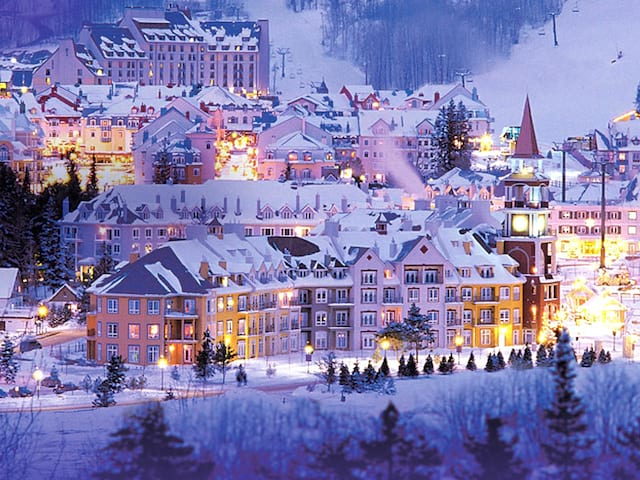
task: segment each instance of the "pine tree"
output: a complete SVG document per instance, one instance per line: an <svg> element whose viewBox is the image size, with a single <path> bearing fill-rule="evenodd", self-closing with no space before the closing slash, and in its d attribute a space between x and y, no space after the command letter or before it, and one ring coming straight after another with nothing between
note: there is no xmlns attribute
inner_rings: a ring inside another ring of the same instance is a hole
<svg viewBox="0 0 640 480"><path fill-rule="evenodd" d="M429 375L433 374L435 370L434 367L433 361L431 355L428 355L423 368L423 372L428 375Z"/></svg>
<svg viewBox="0 0 640 480"><path fill-rule="evenodd" d="M473 352L471 352L469 358L468 363L467 361L466 369L472 371L476 371L477 369L476 363L475 362L475 358Z"/></svg>
<svg viewBox="0 0 640 480"><path fill-rule="evenodd" d="M388 377L390 374L390 370L388 364L386 354L385 356L379 370L379 374L380 373L386 377Z"/></svg>
<svg viewBox="0 0 640 480"><path fill-rule="evenodd" d="M358 362L356 361L352 370L351 377L351 384L352 390L356 391L361 394L364 389L364 382L360 371Z"/></svg>
<svg viewBox="0 0 640 480"><path fill-rule="evenodd" d="M87 394L92 390L93 386L93 381L90 375L88 374L84 376L79 385L81 389L85 391Z"/></svg>
<svg viewBox="0 0 640 480"><path fill-rule="evenodd" d="M540 346L539 344L536 354L536 366L539 367L545 367L549 366L546 350L545 346L542 343Z"/></svg>
<svg viewBox="0 0 640 480"><path fill-rule="evenodd" d="M7 384L14 384L19 369L19 365L15 358L15 346L12 340L6 335L0 349L0 378L3 378Z"/></svg>
<svg viewBox="0 0 640 480"><path fill-rule="evenodd" d="M415 377L419 375L415 359L414 360L413 354L410 354L406 367L406 375L410 377Z"/></svg>
<svg viewBox="0 0 640 480"><path fill-rule="evenodd" d="M506 368L506 363L502 354L499 350L496 356L498 370L501 370Z"/></svg>
<svg viewBox="0 0 640 480"><path fill-rule="evenodd" d="M94 269L92 275L92 279L96 279L105 274L111 273L115 267L115 263L111 255L111 246L104 241L101 247L102 255Z"/></svg>
<svg viewBox="0 0 640 480"><path fill-rule="evenodd" d="M469 438L464 442L464 446L467 451L472 454L478 467L474 472L473 478L481 480L510 480L516 478L523 478L525 474L522 464L516 457L514 452L512 443L506 442L501 438L500 433L503 423L500 418L486 418L487 436L482 440L478 438Z"/></svg>
<svg viewBox="0 0 640 480"><path fill-rule="evenodd" d="M176 382L179 382L181 378L181 375L177 365L174 365L174 366L171 371L170 376L170 378Z"/></svg>
<svg viewBox="0 0 640 480"><path fill-rule="evenodd" d="M510 367L514 367L515 366L514 364L516 361L517 355L516 357L516 352L514 348L512 348L507 362Z"/></svg>
<svg viewBox="0 0 640 480"><path fill-rule="evenodd" d="M361 468L369 470L364 471L362 478L379 478L380 467L383 467L384 477L388 480L399 478L429 478L425 471L440 464L440 457L437 450L427 443L425 437L420 436L411 440L401 424L400 414L391 401L386 409L381 413L379 432L376 439L360 441L360 446L367 461Z"/></svg>
<svg viewBox="0 0 640 480"><path fill-rule="evenodd" d="M182 439L170 433L161 403L152 403L142 407L127 418L124 425L111 435L112 440L104 451L104 463L94 477L101 480L137 479L208 478L214 467L213 463L195 458L193 447L184 444Z"/></svg>
<svg viewBox="0 0 640 480"><path fill-rule="evenodd" d="M525 369L533 369L532 353L529 347L530 346L526 346L522 357L522 368Z"/></svg>
<svg viewBox="0 0 640 480"><path fill-rule="evenodd" d="M564 328L558 341L551 371L553 376L554 384L554 394L551 406L543 413L550 434L543 440L542 447L550 463L557 466L562 472L562 478L577 478L581 472L588 471L587 464L587 440L585 434L586 429L585 408L580 398L575 391L576 366L569 333Z"/></svg>
<svg viewBox="0 0 640 480"><path fill-rule="evenodd" d="M436 147L434 173L439 176L449 171L456 167L463 169L470 169L471 149L469 138L469 132L470 128L468 114L466 108L462 102L457 105L451 100L448 105L442 107L439 112L435 122L433 137Z"/></svg>
<svg viewBox="0 0 640 480"><path fill-rule="evenodd" d="M351 374L349 370L347 365L341 362L339 369L339 373L338 382L341 387L343 391L351 389Z"/></svg>
<svg viewBox="0 0 640 480"><path fill-rule="evenodd" d="M591 353L587 347L584 352L582 356L582 358L580 364L581 367L591 367L592 365L592 360Z"/></svg>
<svg viewBox="0 0 640 480"><path fill-rule="evenodd" d="M69 200L69 205L70 211L74 211L78 206L82 197L82 191L76 163L67 155L67 160L66 167L68 178L66 183Z"/></svg>
<svg viewBox="0 0 640 480"><path fill-rule="evenodd" d="M98 196L99 192L99 187L97 173L97 163L95 153L92 157L89 172L85 189L85 199L90 200Z"/></svg>
<svg viewBox="0 0 640 480"><path fill-rule="evenodd" d="M336 382L337 378L336 379L337 363L336 356L334 352L330 352L324 356L318 364L319 370L320 371L319 375L323 380L327 387L327 391L331 392L332 385Z"/></svg>
<svg viewBox="0 0 640 480"><path fill-rule="evenodd" d="M597 361L602 364L607 363L606 360L606 355L604 349L601 349L600 353L599 353Z"/></svg>
<svg viewBox="0 0 640 480"><path fill-rule="evenodd" d="M640 82L637 87L636 93L635 102L634 101L636 113L640 114Z"/></svg>
<svg viewBox="0 0 640 480"><path fill-rule="evenodd" d="M453 355L454 354L450 354L449 359L448 357L447 364L448 372L452 374L455 369L455 361Z"/></svg>
<svg viewBox="0 0 640 480"><path fill-rule="evenodd" d="M204 385L208 379L214 375L214 370L213 363L214 353L213 342L208 328L203 334L202 349L197 353L195 362L193 367L196 378L202 380Z"/></svg>
<svg viewBox="0 0 640 480"><path fill-rule="evenodd" d="M364 379L365 383L368 387L372 386L375 382L376 377L376 373L375 369L372 364L370 360L367 366L364 371Z"/></svg>
<svg viewBox="0 0 640 480"><path fill-rule="evenodd" d="M114 393L108 380L103 381L98 378L96 381L97 384L94 388L96 394L96 398L92 402L94 406L99 407L108 407L116 404L114 397Z"/></svg>
<svg viewBox="0 0 640 480"><path fill-rule="evenodd" d="M121 392L126 386L126 373L128 370L121 355L113 355L107 365L107 376L106 381L109 385L112 392L117 393Z"/></svg>
<svg viewBox="0 0 640 480"><path fill-rule="evenodd" d="M488 372L493 372L497 369L495 356L491 353L489 353L486 364L484 370Z"/></svg>
<svg viewBox="0 0 640 480"><path fill-rule="evenodd" d="M449 363L448 358L444 355L443 355L440 360L439 367L438 365L438 370L440 374L446 374L450 373L449 367Z"/></svg>
<svg viewBox="0 0 640 480"><path fill-rule="evenodd" d="M398 363L398 377L402 377L406 375L406 361L404 355L401 355L401 356Z"/></svg>
<svg viewBox="0 0 640 480"><path fill-rule="evenodd" d="M231 346L223 342L219 342L216 346L213 352L212 363L215 369L216 369L222 373L223 385L225 384L226 372L230 367L230 363L235 359L237 355Z"/></svg>

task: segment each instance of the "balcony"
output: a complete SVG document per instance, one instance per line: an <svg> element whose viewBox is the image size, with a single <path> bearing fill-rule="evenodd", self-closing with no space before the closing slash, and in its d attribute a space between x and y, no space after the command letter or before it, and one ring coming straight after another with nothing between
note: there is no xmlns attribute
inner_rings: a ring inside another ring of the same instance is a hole
<svg viewBox="0 0 640 480"><path fill-rule="evenodd" d="M478 319L477 325L479 326L486 325L495 325L497 324L496 319L495 317L484 317L486 318L482 318Z"/></svg>
<svg viewBox="0 0 640 480"><path fill-rule="evenodd" d="M353 298L349 296L341 296L329 295L328 300L328 304L339 305L349 304L353 304Z"/></svg>
<svg viewBox="0 0 640 480"><path fill-rule="evenodd" d="M292 306L311 306L311 299L308 297L303 297L301 298L295 299L291 299L289 303L291 307Z"/></svg>
<svg viewBox="0 0 640 480"><path fill-rule="evenodd" d="M275 331L275 326L274 324L270 324L266 326L265 331L267 333L274 333Z"/></svg>
<svg viewBox="0 0 640 480"><path fill-rule="evenodd" d="M448 295L450 296L445 296L445 303L460 303L464 301L471 301L471 298L467 297L463 298L461 296L455 295Z"/></svg>
<svg viewBox="0 0 640 480"><path fill-rule="evenodd" d="M87 330L87 336L91 337L95 337L96 335L96 329L94 328L92 328Z"/></svg>
<svg viewBox="0 0 640 480"><path fill-rule="evenodd" d="M447 318L446 320L446 324L448 327L453 326L461 326L462 324L462 319L460 318Z"/></svg>
<svg viewBox="0 0 640 480"><path fill-rule="evenodd" d="M291 330L296 330L300 328L300 323L297 321L291 321Z"/></svg>
<svg viewBox="0 0 640 480"><path fill-rule="evenodd" d="M382 303L386 305L401 305L403 304L403 300L402 296L398 295L394 295L390 296L389 295L385 295L382 300Z"/></svg>
<svg viewBox="0 0 640 480"><path fill-rule="evenodd" d="M499 299L498 296L492 293L493 294L487 294L476 296L474 296L474 302L498 302Z"/></svg>

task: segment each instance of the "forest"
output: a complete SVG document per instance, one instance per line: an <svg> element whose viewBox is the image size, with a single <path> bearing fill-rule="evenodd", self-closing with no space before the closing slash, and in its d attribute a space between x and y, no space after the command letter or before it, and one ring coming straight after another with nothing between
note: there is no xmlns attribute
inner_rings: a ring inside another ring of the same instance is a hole
<svg viewBox="0 0 640 480"><path fill-rule="evenodd" d="M325 0L318 8L323 8L323 44L330 54L351 60L365 72L366 82L379 89L406 88L414 89L426 83L447 83L455 80L458 73L470 71L478 73L486 69L493 59L509 55L511 47L519 42L523 26L538 27L551 18L549 14L561 12L565 0ZM317 2L289 0L288 7L298 11L305 8L314 8Z"/></svg>

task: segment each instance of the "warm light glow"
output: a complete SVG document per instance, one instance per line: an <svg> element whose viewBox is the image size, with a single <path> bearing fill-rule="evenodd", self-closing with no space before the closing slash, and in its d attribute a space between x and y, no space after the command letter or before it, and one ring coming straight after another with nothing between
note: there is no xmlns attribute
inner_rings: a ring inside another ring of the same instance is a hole
<svg viewBox="0 0 640 480"><path fill-rule="evenodd" d="M168 363L167 359L163 356L162 356L158 359L158 363L157 364L159 368L163 369L167 367L168 365Z"/></svg>
<svg viewBox="0 0 640 480"><path fill-rule="evenodd" d="M540 331L538 335L538 343L541 344L545 343L546 339L546 335L544 331Z"/></svg>
<svg viewBox="0 0 640 480"><path fill-rule="evenodd" d="M42 304L38 307L37 311L38 315L41 319L46 317L48 314L48 308L46 305Z"/></svg>
<svg viewBox="0 0 640 480"><path fill-rule="evenodd" d="M516 232L526 232L528 228L528 217L525 215L514 215L512 219L512 229Z"/></svg>
<svg viewBox="0 0 640 480"><path fill-rule="evenodd" d="M41 382L44 377L43 371L38 368L36 368L32 374L33 379L37 382Z"/></svg>
<svg viewBox="0 0 640 480"><path fill-rule="evenodd" d="M591 218L589 218L585 220L585 225L589 228L593 228L595 225L595 219Z"/></svg>
<svg viewBox="0 0 640 480"><path fill-rule="evenodd" d="M352 168L346 168L341 171L340 176L343 179L351 179L353 175L353 171Z"/></svg>
<svg viewBox="0 0 640 480"><path fill-rule="evenodd" d="M464 344L464 340L462 336L461 335L457 335L454 340L455 345L456 347L460 347ZM502 328L501 326L501 332L503 327Z"/></svg>
<svg viewBox="0 0 640 480"><path fill-rule="evenodd" d="M390 348L390 341L386 338L385 338L381 340L380 345L381 349L386 351L387 350Z"/></svg>
<svg viewBox="0 0 640 480"><path fill-rule="evenodd" d="M224 343L227 348L231 343L231 335L225 335L224 338Z"/></svg>
<svg viewBox="0 0 640 480"><path fill-rule="evenodd" d="M490 134L486 133L480 137L480 151L489 151L492 149L493 145L492 138Z"/></svg>
<svg viewBox="0 0 640 480"><path fill-rule="evenodd" d="M310 342L307 342L307 343L304 348L305 353L308 355L309 355L313 354L314 350L314 349Z"/></svg>

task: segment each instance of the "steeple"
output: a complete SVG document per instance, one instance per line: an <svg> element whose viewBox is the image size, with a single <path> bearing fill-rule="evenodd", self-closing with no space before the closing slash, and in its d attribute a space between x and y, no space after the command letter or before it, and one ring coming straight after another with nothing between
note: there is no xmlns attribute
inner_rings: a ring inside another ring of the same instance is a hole
<svg viewBox="0 0 640 480"><path fill-rule="evenodd" d="M525 103L523 115L519 133L513 158L527 158L531 159L538 158L542 158L539 152L530 106L528 94Z"/></svg>

